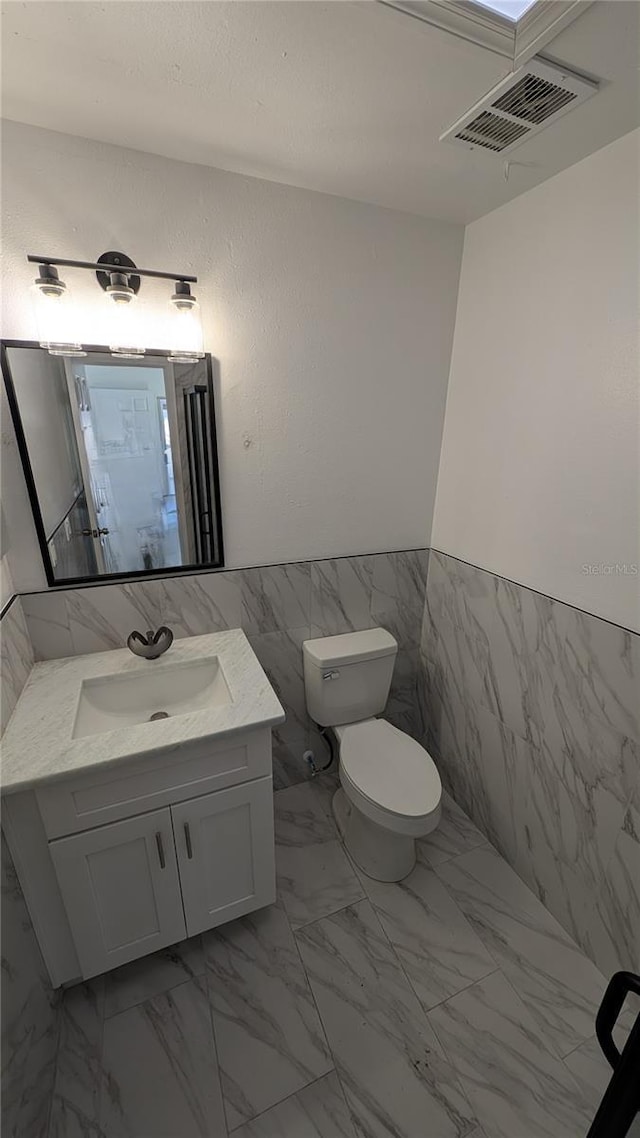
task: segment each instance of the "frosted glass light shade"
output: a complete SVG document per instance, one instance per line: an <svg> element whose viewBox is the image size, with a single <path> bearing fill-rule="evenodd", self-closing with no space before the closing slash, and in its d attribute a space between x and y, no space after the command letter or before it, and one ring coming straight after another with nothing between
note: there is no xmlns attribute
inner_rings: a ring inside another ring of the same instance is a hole
<svg viewBox="0 0 640 1138"><path fill-rule="evenodd" d="M85 356L86 352L77 338L77 316L70 291L66 288L58 293L46 294L35 284L30 287L40 346L53 355L70 356Z"/></svg>
<svg viewBox="0 0 640 1138"><path fill-rule="evenodd" d="M204 358L203 332L200 315L200 306L193 298L188 307L180 308L171 303L171 348L169 358L176 362L192 362Z"/></svg>
<svg viewBox="0 0 640 1138"><path fill-rule="evenodd" d="M108 309L109 339L109 349L113 355L124 358L137 358L145 355L145 348L143 340L144 332L143 322L139 318L139 314L135 301L127 303L116 302L108 295L106 302Z"/></svg>

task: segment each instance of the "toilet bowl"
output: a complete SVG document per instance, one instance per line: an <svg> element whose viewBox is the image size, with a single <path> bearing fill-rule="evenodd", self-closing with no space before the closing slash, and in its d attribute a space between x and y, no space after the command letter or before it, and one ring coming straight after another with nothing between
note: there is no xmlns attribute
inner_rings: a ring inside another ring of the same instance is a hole
<svg viewBox="0 0 640 1138"><path fill-rule="evenodd" d="M335 728L339 744L339 772L341 787L334 797L333 809L341 836L354 861L368 876L385 881L399 880L411 873L416 861L415 839L423 837L436 828L440 820L442 787L435 764L424 748L409 736L381 717Z"/></svg>
<svg viewBox="0 0 640 1138"><path fill-rule="evenodd" d="M309 712L319 725L332 728L338 745L340 788L333 798L333 810L339 833L356 865L367 875L381 881L398 881L410 873L416 862L415 840L434 830L440 821L442 786L436 766L427 751L412 738L379 715L386 703L397 650L396 641L384 628L307 641L303 646L306 697Z"/></svg>

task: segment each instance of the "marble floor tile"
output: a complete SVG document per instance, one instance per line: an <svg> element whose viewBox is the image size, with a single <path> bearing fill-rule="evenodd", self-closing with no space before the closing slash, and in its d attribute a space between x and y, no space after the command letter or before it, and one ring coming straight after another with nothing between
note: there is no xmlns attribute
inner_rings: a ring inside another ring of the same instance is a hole
<svg viewBox="0 0 640 1138"><path fill-rule="evenodd" d="M205 969L201 938L197 936L126 964L105 974L105 1018L110 1017L203 974Z"/></svg>
<svg viewBox="0 0 640 1138"><path fill-rule="evenodd" d="M104 998L104 977L100 977L88 983L77 985L65 991L63 998L56 1072L48 1138L103 1138L100 1123L100 1095L101 1089Z"/></svg>
<svg viewBox="0 0 640 1138"><path fill-rule="evenodd" d="M363 897L363 889L339 840L333 819L328 816L313 783L307 783L278 792L274 800L277 885L279 895L294 929L345 907Z"/></svg>
<svg viewBox="0 0 640 1138"><path fill-rule="evenodd" d="M29 1025L28 1042L28 1053L25 1057L24 1073L13 1138L41 1138L45 1134L49 1118L56 1071L56 1054L58 1037L57 1004L58 994L49 992L39 983L33 987L25 1009L25 1022Z"/></svg>
<svg viewBox="0 0 640 1138"><path fill-rule="evenodd" d="M101 1125L108 1138L227 1138L205 980L195 979L106 1020L104 1026L103 1076Z"/></svg>
<svg viewBox="0 0 640 1138"><path fill-rule="evenodd" d="M2 978L1 993L2 1027L2 1134L14 1138L33 1134L39 1137L48 1114L55 1078L55 1065L60 1013L60 993L52 991L27 909L18 877L3 834L1 844L1 882Z"/></svg>
<svg viewBox="0 0 640 1138"><path fill-rule="evenodd" d="M366 892L415 992L426 1011L497 969L497 965L440 880L433 871L419 864L411 874L399 883L385 883L362 878Z"/></svg>
<svg viewBox="0 0 640 1138"><path fill-rule="evenodd" d="M446 1061L425 1014L409 984L368 900L301 929L296 936L359 1138L416 1138L417 1134L436 1138L469 1135L476 1123L450 1064Z"/></svg>
<svg viewBox="0 0 640 1138"><path fill-rule="evenodd" d="M595 1016L605 988L604 978L528 888L494 850L488 847L473 851L437 867L436 872L494 959L514 986L538 1027L538 1032L552 1053L562 1057L593 1034Z"/></svg>
<svg viewBox="0 0 640 1138"><path fill-rule="evenodd" d="M533 1018L505 977L497 971L430 1012L429 1019L458 1074L481 1127L493 1138L583 1138L589 1123L589 1112L579 1085L563 1062L550 1054Z"/></svg>
<svg viewBox="0 0 640 1138"><path fill-rule="evenodd" d="M580 1087L585 1103L594 1116L612 1076L612 1069L604 1056L597 1040L594 1036L565 1057L564 1062L567 1067Z"/></svg>
<svg viewBox="0 0 640 1138"><path fill-rule="evenodd" d="M285 912L273 906L204 934L203 940L207 967L209 990L225 1106L229 1128L233 1129L268 1109L332 1069L333 1065L310 989Z"/></svg>
<svg viewBox="0 0 640 1138"><path fill-rule="evenodd" d="M233 1138L355 1138L355 1133L344 1095L336 1073L332 1072L308 1086L252 1121L233 1131Z"/></svg>
<svg viewBox="0 0 640 1138"><path fill-rule="evenodd" d="M443 790L441 819L437 829L416 843L416 851L419 862L434 867L468 851L488 844L486 837L456 803L447 792Z"/></svg>

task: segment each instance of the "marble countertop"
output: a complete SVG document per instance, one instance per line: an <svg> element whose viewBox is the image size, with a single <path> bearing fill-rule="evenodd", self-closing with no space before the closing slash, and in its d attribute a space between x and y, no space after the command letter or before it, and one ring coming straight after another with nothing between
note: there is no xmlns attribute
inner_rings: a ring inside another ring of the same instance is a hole
<svg viewBox="0 0 640 1138"><path fill-rule="evenodd" d="M33 668L2 739L1 782L3 794L21 791L64 778L170 750L177 754L202 738L219 737L284 722L285 714L242 629L175 640L166 654L154 661L144 660L123 649L37 663ZM218 656L231 696L230 702L151 723L147 722L93 735L72 737L82 680L103 676L134 674L211 656Z"/></svg>

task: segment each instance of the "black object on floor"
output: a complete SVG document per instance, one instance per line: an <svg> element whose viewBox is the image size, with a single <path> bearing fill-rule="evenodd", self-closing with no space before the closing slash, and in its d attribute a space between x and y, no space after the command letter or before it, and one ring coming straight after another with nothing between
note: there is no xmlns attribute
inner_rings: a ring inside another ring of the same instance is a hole
<svg viewBox="0 0 640 1138"><path fill-rule="evenodd" d="M612 1033L627 995L631 991L640 997L640 976L630 972L621 971L614 974L608 985L596 1018L596 1034L603 1052L613 1069L612 1076L586 1138L625 1138L636 1116L640 1111L640 1015L638 1015L623 1050L619 1051L613 1039Z"/></svg>

